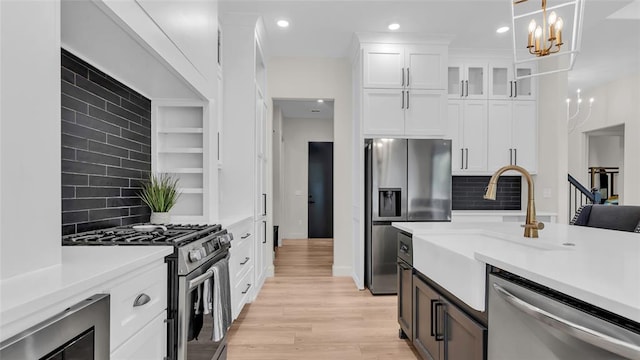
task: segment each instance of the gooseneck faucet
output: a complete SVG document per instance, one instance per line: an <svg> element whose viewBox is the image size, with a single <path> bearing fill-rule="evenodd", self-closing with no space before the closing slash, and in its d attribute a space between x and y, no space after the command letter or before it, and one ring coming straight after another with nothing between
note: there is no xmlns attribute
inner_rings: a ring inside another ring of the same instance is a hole
<svg viewBox="0 0 640 360"><path fill-rule="evenodd" d="M528 189L528 198L525 224L521 226L524 227L524 237L533 238L538 238L538 230L542 230L544 228L544 224L536 220L535 204L534 199L534 187L533 180L529 172L520 166L512 165L507 165L497 170L492 176L487 187L484 199L495 200L496 196L498 179L503 173L510 170L514 170L521 173L527 181Z"/></svg>

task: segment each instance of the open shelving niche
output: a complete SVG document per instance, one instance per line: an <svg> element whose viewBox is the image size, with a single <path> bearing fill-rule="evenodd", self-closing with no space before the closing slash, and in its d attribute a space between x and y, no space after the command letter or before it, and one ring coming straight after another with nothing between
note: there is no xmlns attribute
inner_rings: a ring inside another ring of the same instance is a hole
<svg viewBox="0 0 640 360"><path fill-rule="evenodd" d="M154 173L166 173L178 179L179 190L181 194L176 204L170 211L172 222L176 223L201 222L206 222L207 213L208 173L207 169L209 144L207 139L209 111L208 104L203 101L172 101L154 101L152 114L153 118L152 127L154 138L152 142L152 169Z"/></svg>

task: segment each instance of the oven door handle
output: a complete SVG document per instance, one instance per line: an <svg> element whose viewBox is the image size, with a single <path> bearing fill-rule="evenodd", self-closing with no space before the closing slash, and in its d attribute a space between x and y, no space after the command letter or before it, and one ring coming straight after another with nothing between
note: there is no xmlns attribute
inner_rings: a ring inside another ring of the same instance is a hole
<svg viewBox="0 0 640 360"><path fill-rule="evenodd" d="M201 284L202 283L213 276L213 269L209 269L204 273L189 281L189 286L188 290L190 291Z"/></svg>

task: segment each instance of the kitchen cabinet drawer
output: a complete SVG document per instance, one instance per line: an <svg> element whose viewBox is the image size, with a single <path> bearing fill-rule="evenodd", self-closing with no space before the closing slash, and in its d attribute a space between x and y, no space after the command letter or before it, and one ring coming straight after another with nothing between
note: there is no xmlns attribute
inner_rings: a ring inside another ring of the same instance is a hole
<svg viewBox="0 0 640 360"><path fill-rule="evenodd" d="M234 223L227 227L227 231L233 234L232 248L236 246L236 242L241 241L252 235L253 231L253 219L250 217L241 221Z"/></svg>
<svg viewBox="0 0 640 360"><path fill-rule="evenodd" d="M230 250L231 255L230 260L230 279L232 285L238 282L254 264L253 253L253 248L254 236L251 235L235 244Z"/></svg>
<svg viewBox="0 0 640 360"><path fill-rule="evenodd" d="M167 269L166 264L160 263L125 281L114 285L111 289L111 301L110 328L111 350L115 349L161 313L165 313L167 306Z"/></svg>
<svg viewBox="0 0 640 360"><path fill-rule="evenodd" d="M138 332L135 334L117 349L111 353L110 360L128 360L132 359L141 360L157 360L164 359L166 355L166 341L167 337L166 324L166 311L154 317L154 319Z"/></svg>
<svg viewBox="0 0 640 360"><path fill-rule="evenodd" d="M253 265L242 278L236 283L232 287L231 293L232 311L232 315L234 319L239 315L243 307L248 301L250 297L249 296L253 290L254 284L254 280Z"/></svg>

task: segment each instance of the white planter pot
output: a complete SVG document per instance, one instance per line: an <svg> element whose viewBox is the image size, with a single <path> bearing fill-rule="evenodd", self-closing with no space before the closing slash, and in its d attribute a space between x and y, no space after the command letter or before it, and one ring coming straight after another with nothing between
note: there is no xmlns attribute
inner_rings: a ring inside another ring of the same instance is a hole
<svg viewBox="0 0 640 360"><path fill-rule="evenodd" d="M153 224L169 224L170 222L170 213L168 212L152 212L150 218L150 223Z"/></svg>

